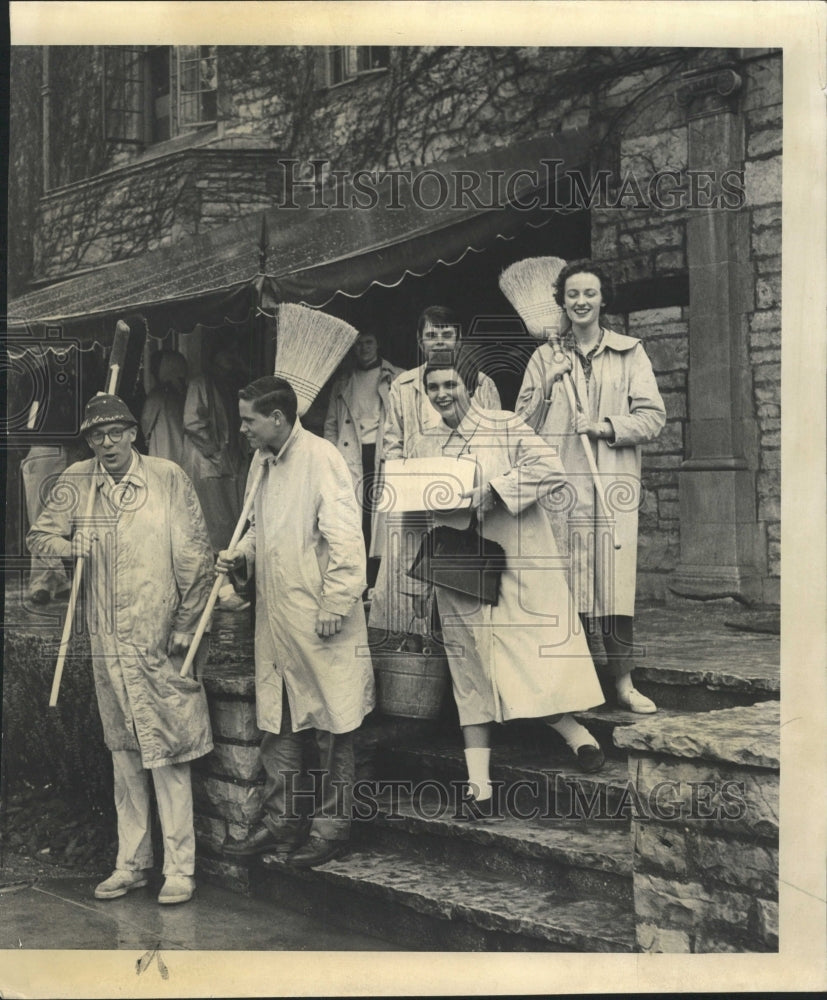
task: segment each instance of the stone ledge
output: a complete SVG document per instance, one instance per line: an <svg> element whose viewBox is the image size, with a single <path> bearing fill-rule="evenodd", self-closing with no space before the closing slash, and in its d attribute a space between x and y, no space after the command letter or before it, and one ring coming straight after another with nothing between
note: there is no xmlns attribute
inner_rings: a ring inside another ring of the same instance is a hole
<svg viewBox="0 0 827 1000"><path fill-rule="evenodd" d="M650 803L650 813L660 822L691 823L694 830L702 831L704 835L726 831L729 836L760 837L777 844L779 828L779 776L771 772L728 766L724 769L716 762L682 760L677 758L659 758L631 751L629 762L629 775L642 801Z"/></svg>
<svg viewBox="0 0 827 1000"><path fill-rule="evenodd" d="M738 766L780 770L780 703L772 700L745 707L717 710L682 720L672 715L663 719L653 716L637 724L616 729L614 735L615 746L626 749L689 759L717 761Z"/></svg>

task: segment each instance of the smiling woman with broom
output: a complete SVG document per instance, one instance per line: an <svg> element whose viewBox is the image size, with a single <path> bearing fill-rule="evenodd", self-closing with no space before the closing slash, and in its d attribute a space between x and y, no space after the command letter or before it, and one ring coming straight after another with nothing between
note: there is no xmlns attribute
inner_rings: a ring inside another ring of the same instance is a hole
<svg viewBox="0 0 827 1000"><path fill-rule="evenodd" d="M665 408L648 358L640 341L605 328L601 316L611 304L612 282L600 267L587 259L564 265L555 258L539 258L515 263L501 277L501 287L535 334L542 330L549 339L531 357L515 408L547 442L556 446L575 495L575 502L566 511L552 511L551 517L559 549L568 555L570 586L580 617L593 638L599 629L620 706L641 715L657 711L654 703L635 688L632 679L638 516L640 501L641 446L657 438L665 423ZM557 309L544 310L552 286ZM560 265L551 277L550 262Z"/></svg>

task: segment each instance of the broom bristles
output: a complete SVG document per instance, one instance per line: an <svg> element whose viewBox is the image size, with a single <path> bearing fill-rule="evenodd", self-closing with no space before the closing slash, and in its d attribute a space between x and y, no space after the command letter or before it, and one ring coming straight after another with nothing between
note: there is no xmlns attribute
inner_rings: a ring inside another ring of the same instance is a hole
<svg viewBox="0 0 827 1000"><path fill-rule="evenodd" d="M275 367L274 374L289 381L297 396L299 417L305 414L324 385L334 372L358 336L358 331L345 321L314 309L294 303L281 303L278 308L278 324Z"/></svg>
<svg viewBox="0 0 827 1000"><path fill-rule="evenodd" d="M554 287L558 277L567 262L561 258L546 256L523 259L511 265L502 272L499 279L499 287L523 320L529 333L537 339L550 339L558 335L564 312L554 299Z"/></svg>

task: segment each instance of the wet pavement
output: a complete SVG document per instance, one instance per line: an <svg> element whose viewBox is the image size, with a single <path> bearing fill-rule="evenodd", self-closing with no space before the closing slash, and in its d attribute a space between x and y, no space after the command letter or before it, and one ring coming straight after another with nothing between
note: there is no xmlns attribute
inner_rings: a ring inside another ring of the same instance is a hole
<svg viewBox="0 0 827 1000"><path fill-rule="evenodd" d="M326 923L267 902L252 899L200 882L192 900L184 905L162 906L157 903L160 876L145 887L113 901L96 901L92 892L100 877L48 877L9 883L0 869L0 949L53 949L193 951L384 951L399 948L379 938L336 930Z"/></svg>

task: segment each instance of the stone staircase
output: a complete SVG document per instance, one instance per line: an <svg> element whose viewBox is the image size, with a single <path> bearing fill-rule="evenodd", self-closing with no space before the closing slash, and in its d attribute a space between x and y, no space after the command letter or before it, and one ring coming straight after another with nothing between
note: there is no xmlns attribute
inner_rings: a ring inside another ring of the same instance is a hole
<svg viewBox="0 0 827 1000"><path fill-rule="evenodd" d="M437 723L373 716L364 725L358 737L359 774L377 789L371 817L356 820L350 854L310 871L297 872L269 854L241 866L220 852L226 836L242 836L256 815L255 734L248 723L253 696L248 677L207 678L218 744L195 785L202 875L326 919L334 925L380 936L406 950L621 952L642 951L635 868L643 849L639 830L651 817L630 773L636 773L617 733L655 718L662 732L692 733L756 703L775 701L778 697L778 636L730 630L721 614L705 615L703 631L687 623L685 610L666 607L642 612L638 632L646 637L646 657L637 675L638 686L662 706L656 716L644 717L606 706L577 715L599 739L608 759L599 774L582 775L558 735L534 722L512 723L497 729L492 756L492 780L499 785L505 818L498 822L468 823L455 818L454 800L444 792L466 776L459 729L449 707ZM652 916L651 950L694 950L694 933L663 926ZM704 940L706 950L752 950L751 946L715 949L715 928L730 918L715 909ZM670 871L662 842L672 836L673 824L657 843L653 869L659 877ZM751 927L772 904L763 899L749 910ZM732 910L731 875L724 874L721 892ZM680 884L694 885L685 865L677 874ZM772 933L765 928L759 949L771 948ZM720 751L707 747L700 756L713 759ZM225 734L234 711L234 737ZM367 796L356 814L367 817ZM752 845L741 832L744 851Z"/></svg>

